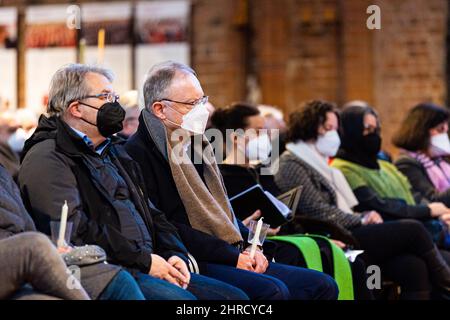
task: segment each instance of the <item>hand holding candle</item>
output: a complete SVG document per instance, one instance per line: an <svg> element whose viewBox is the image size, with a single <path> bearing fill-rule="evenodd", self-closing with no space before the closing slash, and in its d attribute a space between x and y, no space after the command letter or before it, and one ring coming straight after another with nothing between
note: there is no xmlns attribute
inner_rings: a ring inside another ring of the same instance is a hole
<svg viewBox="0 0 450 320"><path fill-rule="evenodd" d="M61 220L60 225L59 234L57 242L57 247L59 248L66 247L67 245L65 241L66 228L67 222L68 212L68 208L67 201L65 201L61 211Z"/></svg>
<svg viewBox="0 0 450 320"><path fill-rule="evenodd" d="M257 247L258 243L259 245L259 240L263 222L263 218L262 218L258 221L255 233L253 238L252 243L250 254L250 257L253 259L255 255Z"/></svg>

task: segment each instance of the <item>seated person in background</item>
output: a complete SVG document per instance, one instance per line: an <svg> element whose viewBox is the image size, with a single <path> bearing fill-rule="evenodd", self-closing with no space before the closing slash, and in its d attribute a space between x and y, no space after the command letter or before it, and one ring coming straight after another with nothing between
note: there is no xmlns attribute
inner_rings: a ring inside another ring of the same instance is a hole
<svg viewBox="0 0 450 320"><path fill-rule="evenodd" d="M418 193L423 197L431 201L441 202L450 208L450 164L444 159L450 155L450 143L448 135L448 128L449 114L448 110L436 105L427 103L423 103L416 106L409 111L396 134L394 135L393 142L395 146L401 149L400 156L395 163L397 167L408 179L414 192Z"/></svg>
<svg viewBox="0 0 450 320"><path fill-rule="evenodd" d="M348 107L358 106L365 107L369 107L369 105L366 101L358 100L353 100L346 103L342 106L342 110L344 110ZM392 155L388 152L384 150L380 150L377 155L377 157L379 160L383 160L388 162L392 162Z"/></svg>
<svg viewBox="0 0 450 320"><path fill-rule="evenodd" d="M251 299L336 299L338 290L333 279L324 274L310 270L269 262L262 252L258 250L253 260L246 249L248 230L236 218L232 210L211 146L204 135L205 129L209 114L204 105L207 100L194 71L185 65L169 61L154 66L148 73L143 89L145 108L141 114L138 132L126 143L126 148L130 155L141 165L151 200L159 207L163 209L168 218L177 227L181 237L192 254L203 266L202 271L207 275L238 287L248 294Z"/></svg>
<svg viewBox="0 0 450 320"><path fill-rule="evenodd" d="M274 196L280 194L280 191L274 182L272 175L260 175L260 169L265 166L263 164L271 155L272 148L270 139L268 137L268 132L265 128L265 122L257 107L251 104L243 103L234 103L228 107L221 109L217 109L211 118L212 125L222 133L224 139L230 139L233 143L228 150L224 150L224 161L219 165L226 187L228 196L232 197L241 192L251 187L255 184L255 180L263 186L264 190L271 192ZM231 129L236 132L227 135L226 129ZM254 129L249 131L245 132L246 129Z"/></svg>
<svg viewBox="0 0 450 320"><path fill-rule="evenodd" d="M25 141L32 135L37 126L38 118L37 114L30 109L24 108L22 109L18 109L14 112L14 116L18 126L17 128L11 136L8 141L9 146L11 147L13 151L20 155L23 149Z"/></svg>
<svg viewBox="0 0 450 320"><path fill-rule="evenodd" d="M339 170L331 168L328 164L329 158L335 155L341 143L337 131L339 127L339 115L334 105L323 101L311 101L290 115L287 150L280 156L279 170L275 175L275 182L283 193L299 185L303 186L299 204L299 211L305 215L332 223L355 238L360 249L365 251L363 256L369 265L376 264L383 270L383 276L389 277L401 286L401 299L430 299L431 283L449 297L450 287L450 269L433 243L431 238L422 223L412 220L385 222L376 211L362 213L355 211L358 201L344 176Z"/></svg>
<svg viewBox="0 0 450 320"><path fill-rule="evenodd" d="M124 95L121 95L121 102L120 100L122 106L125 110L125 117L123 121L123 128L117 135L122 138L126 140L132 135L136 132L139 123L138 120L140 113L140 109L138 103L138 92L135 90L126 92Z"/></svg>
<svg viewBox="0 0 450 320"><path fill-rule="evenodd" d="M163 213L154 207L149 201L140 168L127 154L120 144L122 140L112 135L121 130L124 112L112 87L113 76L109 70L80 64L70 64L58 70L52 79L49 94L48 117L41 116L38 127L32 137L26 143L22 165L19 174L21 192L38 229L49 234L49 220L59 220L61 204L67 200L69 208L69 221L73 222L72 242L76 245L96 244L105 250L111 262L129 269L134 276L146 299L233 299L247 298L240 290L215 280L189 273L187 266L187 252L175 229L166 219Z"/></svg>
<svg viewBox="0 0 450 320"><path fill-rule="evenodd" d="M261 114L264 119L264 129L277 129L278 133L271 137L271 140L278 139L279 149L279 154L283 153L285 150L287 126L284 120L284 115L282 111L278 108L274 106L266 105L258 105L257 107Z"/></svg>
<svg viewBox="0 0 450 320"><path fill-rule="evenodd" d="M222 132L223 136L233 141L226 153L224 162L218 165L222 174L227 193L230 198L250 188L256 184L260 184L264 190L275 196L282 194L280 190L276 185L272 174L261 174L261 164L255 166L250 163L256 160L264 162L270 156L271 148L271 143L264 131L259 131L265 127L263 118L258 108L253 105L245 103L235 103L226 108L216 110L211 119L213 126ZM367 277L365 263L358 257L355 262L351 264L355 288L355 295L357 300L370 300L374 298L366 283ZM277 241L277 249L274 257L277 262L304 267L307 267L299 250L291 244ZM298 233L299 228L292 228L289 224L280 229L269 229L269 235ZM319 240L318 244L322 251L329 250L329 244ZM324 265L324 270L332 270L333 260L324 262L331 265ZM258 214L243 220L244 225L248 224L250 219L258 219ZM331 240L341 248L346 247L341 241ZM233 129L232 134L227 134L227 129ZM236 134L240 128L243 134Z"/></svg>
<svg viewBox="0 0 450 320"><path fill-rule="evenodd" d="M15 119L13 112L1 112L0 115L0 164L4 166L13 177L16 178L19 170L20 163L18 154L12 149L9 143L14 133L17 129L18 125Z"/></svg>
<svg viewBox="0 0 450 320"><path fill-rule="evenodd" d="M387 220L408 218L423 221L432 235L435 242L439 240L442 229L440 222L436 219L450 220L450 209L440 202L428 203L428 200L419 195L414 197L408 180L393 164L378 159L377 155L381 147L380 124L378 116L371 107L351 106L346 108L341 115L341 133L342 143L336 157L332 162L332 166L338 169L343 173L352 189L359 203L358 210L375 210L380 213L383 218Z"/></svg>

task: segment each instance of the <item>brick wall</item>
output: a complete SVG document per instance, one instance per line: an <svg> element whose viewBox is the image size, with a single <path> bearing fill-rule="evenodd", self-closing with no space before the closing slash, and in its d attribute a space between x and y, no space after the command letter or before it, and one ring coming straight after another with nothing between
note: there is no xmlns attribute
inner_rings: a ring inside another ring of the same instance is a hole
<svg viewBox="0 0 450 320"><path fill-rule="evenodd" d="M246 19L247 13L243 2L239 0L198 0L193 2L192 29L192 65L198 74L207 95L211 96L211 102L218 106L223 106L231 102L243 99L246 93L246 50L247 46L246 39Z"/></svg>
<svg viewBox="0 0 450 320"><path fill-rule="evenodd" d="M373 4L373 0L359 0L357 1L341 1L341 5L340 10L341 14L342 26L340 36L341 36L342 56L341 62L342 64L342 87L341 101L359 100L363 100L373 104L374 102L374 94L373 89L374 85L373 72L374 67L373 63L374 51L373 36L381 31L369 30L366 26L367 13L365 14L366 10L369 5Z"/></svg>
<svg viewBox="0 0 450 320"><path fill-rule="evenodd" d="M383 23L381 32L374 33L374 102L382 117L383 125L384 148L392 150L390 138L404 117L405 111L421 101L431 101L443 104L446 98L446 88L445 71L446 49L445 40L447 24L447 2L440 0L417 0L411 1L389 0L376 1L382 9L382 15Z"/></svg>
<svg viewBox="0 0 450 320"><path fill-rule="evenodd" d="M442 0L231 0L199 0L194 2L193 21L193 65L199 71L202 82L212 101L219 105L247 97L247 77L254 77L258 81L262 102L277 105L289 112L303 101L315 98L328 99L341 104L348 100L359 99L365 100L374 105L382 117L384 145L387 150L395 152L390 143L392 134L405 112L416 103L427 99L443 104L446 98L446 84L445 67L446 57L447 1ZM367 30L366 25L366 7L375 3L381 7L382 30Z"/></svg>

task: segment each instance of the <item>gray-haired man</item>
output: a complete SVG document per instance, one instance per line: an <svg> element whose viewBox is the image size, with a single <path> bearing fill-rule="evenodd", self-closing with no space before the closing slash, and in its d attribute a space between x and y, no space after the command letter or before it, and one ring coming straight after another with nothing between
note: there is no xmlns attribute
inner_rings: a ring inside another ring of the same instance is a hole
<svg viewBox="0 0 450 320"><path fill-rule="evenodd" d="M145 109L141 114L139 127L137 133L127 141L126 148L129 153L140 165L145 174L145 183L152 201L162 208L171 222L177 227L181 237L189 250L198 261L204 274L242 289L252 299L336 299L338 291L336 284L332 278L327 275L311 270L270 262L259 249L252 258L247 249L248 229L236 219L232 209L216 162L206 155L211 154L211 146L203 135L209 115L205 105L208 99L205 95L194 70L184 64L168 61L154 66L149 72L143 87ZM178 149L186 161L178 161L176 149L181 143L185 147ZM194 134L201 139L194 140ZM180 142L179 136L185 140Z"/></svg>

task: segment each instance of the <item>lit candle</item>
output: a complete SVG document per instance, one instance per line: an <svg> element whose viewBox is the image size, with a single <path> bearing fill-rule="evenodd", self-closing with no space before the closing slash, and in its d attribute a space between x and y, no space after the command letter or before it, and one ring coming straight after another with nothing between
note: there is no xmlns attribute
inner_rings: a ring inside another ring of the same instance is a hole
<svg viewBox="0 0 450 320"><path fill-rule="evenodd" d="M104 55L105 37L105 29L101 28L98 32L98 64L102 64L103 62Z"/></svg>
<svg viewBox="0 0 450 320"><path fill-rule="evenodd" d="M67 221L68 213L68 207L67 202L66 200L63 206L62 205L61 216L60 227L59 231L59 235L57 243L57 245L59 248L64 247L68 244L65 243L65 237Z"/></svg>
<svg viewBox="0 0 450 320"><path fill-rule="evenodd" d="M252 241L252 245L250 253L250 257L253 259L255 255L258 243L259 243L259 239L262 227L263 222L263 218L261 217L262 218L258 221L255 233Z"/></svg>

